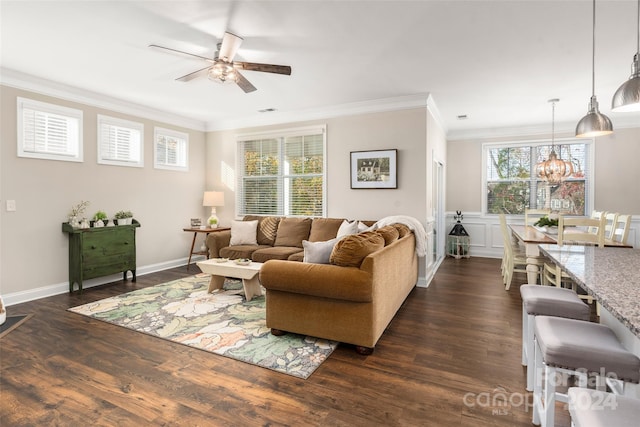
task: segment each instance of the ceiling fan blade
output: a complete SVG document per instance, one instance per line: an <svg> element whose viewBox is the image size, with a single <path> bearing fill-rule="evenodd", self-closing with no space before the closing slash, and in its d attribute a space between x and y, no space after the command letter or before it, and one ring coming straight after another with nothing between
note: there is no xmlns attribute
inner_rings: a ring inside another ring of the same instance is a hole
<svg viewBox="0 0 640 427"><path fill-rule="evenodd" d="M245 62L233 62L234 67L244 70L264 72L280 74L287 75L291 75L291 67L289 66L268 64L255 63Z"/></svg>
<svg viewBox="0 0 640 427"><path fill-rule="evenodd" d="M207 67L185 75L176 79L176 81L187 82L195 78L200 76L201 74L205 74L204 72L208 70L209 70L210 66L207 66Z"/></svg>
<svg viewBox="0 0 640 427"><path fill-rule="evenodd" d="M159 49L172 52L197 58L213 63L215 59L204 57L199 55L193 54L175 49L157 45L153 44L152 43L149 47L157 49Z"/></svg>
<svg viewBox="0 0 640 427"><path fill-rule="evenodd" d="M249 93L257 90L255 86L248 81L243 75L236 71L237 79L237 84L245 93Z"/></svg>
<svg viewBox="0 0 640 427"><path fill-rule="evenodd" d="M218 58L227 62L231 62L241 44L242 44L243 38L229 32L225 32L222 41L219 52Z"/></svg>

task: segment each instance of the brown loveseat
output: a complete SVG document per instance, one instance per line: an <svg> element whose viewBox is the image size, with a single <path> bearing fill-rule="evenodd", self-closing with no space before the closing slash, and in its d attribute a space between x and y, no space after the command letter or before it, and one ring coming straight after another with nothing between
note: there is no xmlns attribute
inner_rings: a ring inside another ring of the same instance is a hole
<svg viewBox="0 0 640 427"><path fill-rule="evenodd" d="M277 236L262 236L257 238L259 245L229 246L230 237L229 232L212 233L206 238L211 257L248 258L265 263L260 272L260 282L266 290L266 323L274 335L291 332L355 345L360 354L370 354L378 340L416 283L418 274L418 261L415 236L406 225L396 224L342 238L333 248L330 264L321 264L290 261L302 261L304 254L301 243L280 239L280 233L289 230L301 229L307 222L301 219L287 224L288 217L283 228L277 226ZM343 219L315 218L309 221L309 236L303 240L322 242L335 238ZM269 216L260 220L258 235L274 227ZM278 246L277 242L296 243L296 246ZM275 243L268 245L267 237Z"/></svg>

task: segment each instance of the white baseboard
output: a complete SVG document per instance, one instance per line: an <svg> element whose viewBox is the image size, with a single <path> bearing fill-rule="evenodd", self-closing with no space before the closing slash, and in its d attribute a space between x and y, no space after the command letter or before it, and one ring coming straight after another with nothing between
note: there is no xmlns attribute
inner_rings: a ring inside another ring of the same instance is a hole
<svg viewBox="0 0 640 427"><path fill-rule="evenodd" d="M28 290L11 293L3 295L3 299L6 306L10 306L39 299L69 292L69 282L64 282ZM136 268L136 277L155 272L186 265L188 260L186 257L178 259ZM122 274L121 273L83 281L83 289L101 285L117 281L122 279ZM205 259L204 256L194 256L191 261L193 262ZM131 279L131 272L126 276ZM194 275L198 272L194 270Z"/></svg>

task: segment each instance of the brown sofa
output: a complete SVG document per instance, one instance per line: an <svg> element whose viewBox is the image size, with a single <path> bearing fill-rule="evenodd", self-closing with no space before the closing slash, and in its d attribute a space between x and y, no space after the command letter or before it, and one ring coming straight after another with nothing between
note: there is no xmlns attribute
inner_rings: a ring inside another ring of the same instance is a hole
<svg viewBox="0 0 640 427"><path fill-rule="evenodd" d="M417 282L418 264L415 248L415 236L411 232L394 242L366 256L359 267L349 267L327 264L296 263L284 261L268 261L260 271L260 280L266 291L266 323L276 335L283 331L313 336L355 345L360 354L370 354L378 340Z"/></svg>
<svg viewBox="0 0 640 427"><path fill-rule="evenodd" d="M272 216L259 219L257 245L229 246L230 232L210 233L207 239L210 257L246 258L265 263L260 272L260 282L266 290L266 323L274 335L291 332L355 345L360 354L370 354L384 331L416 283L418 275L418 261L415 236L406 226L399 224L350 236L339 241L332 251L330 264L318 264L302 262L304 254L302 242L297 244L298 236L278 239L280 232L302 230L307 223L310 235L302 241L322 242L335 238L343 219L322 218L290 220L283 218L276 228L277 236L267 231L273 229Z"/></svg>
<svg viewBox="0 0 640 427"><path fill-rule="evenodd" d="M231 231L223 231L209 234L205 242L208 249L210 258L224 258L235 259L242 258L251 259L256 262L265 262L273 259L297 261L303 261L303 240L314 242L326 241L335 238L344 218L292 218L268 216L263 217L248 215L243 218L243 221L258 221L256 240L257 244L230 245L231 239ZM373 225L376 221L361 221L368 226Z"/></svg>

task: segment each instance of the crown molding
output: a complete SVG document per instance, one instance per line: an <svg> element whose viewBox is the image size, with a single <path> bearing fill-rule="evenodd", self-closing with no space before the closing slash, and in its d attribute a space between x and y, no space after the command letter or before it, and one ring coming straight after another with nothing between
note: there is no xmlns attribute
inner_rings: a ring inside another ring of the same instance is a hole
<svg viewBox="0 0 640 427"><path fill-rule="evenodd" d="M548 124L538 124L540 125L493 128L458 130L450 131L447 135L447 142L474 140L513 138L531 137L537 135L550 135L550 129ZM636 128L640 127L640 121L638 113L618 113L615 115L610 116L614 129L614 134L616 129L621 129ZM575 134L575 129L578 119L574 122L555 123L555 134Z"/></svg>
<svg viewBox="0 0 640 427"><path fill-rule="evenodd" d="M240 119L220 120L207 122L206 131L215 131L230 130L287 123L324 119L354 115L384 112L416 108L425 108L428 104L429 94L416 94L382 99L342 104L319 108L313 108L294 111L278 111L256 115Z"/></svg>
<svg viewBox="0 0 640 427"><path fill-rule="evenodd" d="M0 84L18 89L29 91L66 100L126 114L198 131L206 131L206 126L204 122L181 116L149 107L125 101L102 94L55 82L6 68L0 68Z"/></svg>

